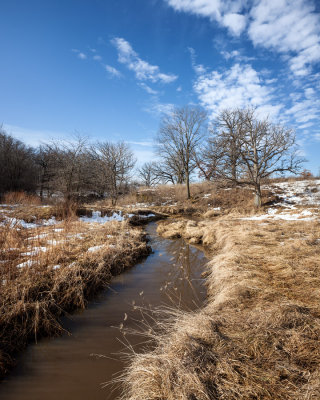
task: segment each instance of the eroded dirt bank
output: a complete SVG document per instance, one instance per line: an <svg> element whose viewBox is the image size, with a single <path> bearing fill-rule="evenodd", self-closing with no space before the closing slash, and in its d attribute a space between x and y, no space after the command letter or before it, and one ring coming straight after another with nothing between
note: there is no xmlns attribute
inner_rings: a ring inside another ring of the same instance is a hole
<svg viewBox="0 0 320 400"><path fill-rule="evenodd" d="M320 399L320 245L320 225L318 220L302 221L258 221L241 219L238 214L212 219L205 219L200 222L181 220L170 223L161 223L157 231L165 237L183 237L193 243L202 243L210 249L214 255L208 267L207 280L209 299L207 306L200 311L192 313L177 313L174 319L162 327L162 332L156 337L157 345L154 350L143 354L135 354L124 378L124 388L123 399L138 400L152 400L265 399Z"/></svg>

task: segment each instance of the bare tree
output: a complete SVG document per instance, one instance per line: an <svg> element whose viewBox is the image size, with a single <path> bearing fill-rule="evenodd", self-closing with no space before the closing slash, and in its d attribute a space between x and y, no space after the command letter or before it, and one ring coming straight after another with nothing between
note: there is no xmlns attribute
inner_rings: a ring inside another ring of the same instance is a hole
<svg viewBox="0 0 320 400"><path fill-rule="evenodd" d="M190 199L190 176L196 167L195 154L205 135L205 124L207 116L206 112L198 107L184 106L186 107L177 108L169 115L165 116L162 121L157 138L157 145L158 153L162 158L165 164L170 165L179 166L184 177L187 188L187 198Z"/></svg>
<svg viewBox="0 0 320 400"><path fill-rule="evenodd" d="M59 191L63 194L66 201L68 202L77 198L86 192L88 179L86 173L88 170L88 162L87 155L88 153L87 138L76 134L74 140L68 141L56 141L47 145L47 150L53 159L52 165L53 173L51 179L51 184L55 191Z"/></svg>
<svg viewBox="0 0 320 400"><path fill-rule="evenodd" d="M199 151L196 152L196 164L199 171L199 176L203 178L208 181L215 179L221 178L221 167L222 161L225 155L225 151L224 147L220 144L218 139L214 138L209 138L208 142L204 145L200 147Z"/></svg>
<svg viewBox="0 0 320 400"><path fill-rule="evenodd" d="M138 171L139 178L140 178L143 185L149 187L150 187L159 183L160 179L159 174L158 176L157 163L155 162L147 162L142 165L142 166Z"/></svg>
<svg viewBox="0 0 320 400"><path fill-rule="evenodd" d="M48 197L55 189L54 184L55 179L58 169L58 161L57 154L56 150L52 146L48 144L43 144L45 145L40 145L38 149L36 149L35 162L38 168L38 188L41 201L43 200L45 193Z"/></svg>
<svg viewBox="0 0 320 400"><path fill-rule="evenodd" d="M160 182L165 183L180 184L184 183L185 179L185 172L182 164L179 159L175 158L169 158L165 159L162 159L162 162L156 165L155 169L155 173L158 178Z"/></svg>
<svg viewBox="0 0 320 400"><path fill-rule="evenodd" d="M237 109L225 109L219 113L214 124L209 128L210 136L205 146L198 152L197 159L197 165L200 171L200 174L207 179L218 178L227 179L233 182L237 182L241 170L242 162L240 152L240 137L239 133L241 129L241 125L242 121L241 116L241 111Z"/></svg>
<svg viewBox="0 0 320 400"><path fill-rule="evenodd" d="M100 183L104 189L112 199L112 204L115 205L120 194L124 192L128 186L129 178L136 161L129 145L124 142L113 143L111 142L101 142L93 146L92 150L95 156L98 167Z"/></svg>
<svg viewBox="0 0 320 400"><path fill-rule="evenodd" d="M239 132L239 145L241 161L245 167L246 177L243 177L242 181L250 184L254 187L255 193L255 207L261 207L261 183L263 179L267 178L276 173L283 174L286 172L297 173L300 171L302 164L305 160L298 156L295 133L293 130L281 125L272 123L267 119L260 120L256 116L254 108L240 111L241 121Z"/></svg>

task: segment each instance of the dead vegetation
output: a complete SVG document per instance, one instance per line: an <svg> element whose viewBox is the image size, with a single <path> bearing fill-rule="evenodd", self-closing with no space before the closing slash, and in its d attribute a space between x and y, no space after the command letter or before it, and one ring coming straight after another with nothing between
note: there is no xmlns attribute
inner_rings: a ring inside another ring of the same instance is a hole
<svg viewBox="0 0 320 400"><path fill-rule="evenodd" d="M148 188L142 189L137 192L135 201L139 206L144 205L153 209L161 213L165 213L169 215L185 214L192 215L200 215L209 210L220 207L222 213L229 213L233 211L252 213L256 211L252 199L253 194L251 188L247 186L232 186L228 185L224 182L202 182L190 184L192 197L189 201L185 199L186 194L184 185L160 185L152 189ZM277 196L270 190L262 190L262 202L264 206L268 205L278 200ZM123 198L123 205L132 203L132 194L127 203Z"/></svg>
<svg viewBox="0 0 320 400"><path fill-rule="evenodd" d="M174 313L168 321L166 315L151 334L151 339L156 342L156 346L142 354L134 354L123 379L124 384L123 399L136 400L165 400L260 399L320 399L320 393L320 273L320 221L287 222L279 221L264 222L244 221L231 215L199 222L180 220L172 224L160 225L159 232L170 238L179 233L190 241L201 242L210 248L214 255L207 272L208 304L200 311L193 313Z"/></svg>
<svg viewBox="0 0 320 400"><path fill-rule="evenodd" d="M78 308L84 308L90 298L109 283L112 276L118 274L141 258L149 253L150 249L141 230L129 226L128 222L112 222L102 225L69 220L53 226L44 226L32 229L25 229L13 224L0 227L0 376L4 375L14 362L15 354L26 346L29 341L36 340L40 337L56 335L62 331L59 321L59 316Z"/></svg>

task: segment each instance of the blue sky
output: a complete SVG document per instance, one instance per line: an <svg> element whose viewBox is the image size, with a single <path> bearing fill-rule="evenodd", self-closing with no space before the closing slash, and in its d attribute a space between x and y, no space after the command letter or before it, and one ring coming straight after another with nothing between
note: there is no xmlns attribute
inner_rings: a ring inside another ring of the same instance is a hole
<svg viewBox="0 0 320 400"><path fill-rule="evenodd" d="M320 166L320 2L302 0L118 0L0 0L1 29L0 44L0 122L8 132L33 146L53 138L67 138L76 132L89 136L93 140L125 140L131 144L140 163L153 159L153 139L157 131L162 113L168 112L172 107L187 104L200 104L208 110L211 120L223 108L255 105L259 113L295 129L304 155L309 161L305 166L317 174Z"/></svg>

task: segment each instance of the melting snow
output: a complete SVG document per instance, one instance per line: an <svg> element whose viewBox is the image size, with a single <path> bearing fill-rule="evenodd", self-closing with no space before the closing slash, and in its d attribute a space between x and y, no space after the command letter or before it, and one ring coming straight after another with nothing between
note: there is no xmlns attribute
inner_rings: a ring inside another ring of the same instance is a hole
<svg viewBox="0 0 320 400"><path fill-rule="evenodd" d="M89 250L86 251L90 252L94 252L99 251L102 247L103 249L103 245L96 245L98 246L94 246L87 249Z"/></svg>
<svg viewBox="0 0 320 400"><path fill-rule="evenodd" d="M23 256L32 256L37 255L41 252L46 252L47 250L47 248L45 247L34 247L33 250L23 253L20 254Z"/></svg>
<svg viewBox="0 0 320 400"><path fill-rule="evenodd" d="M20 268L29 267L35 264L36 262L37 261L29 260L27 261L17 265L17 268Z"/></svg>
<svg viewBox="0 0 320 400"><path fill-rule="evenodd" d="M114 212L112 216L107 216L102 217L100 211L93 211L92 213L92 217L88 217L86 216L80 217L80 220L84 222L94 223L98 223L103 224L107 222L114 221L120 221L120 222L124 220L124 216L123 216L121 211L118 213ZM129 217L133 215L131 214L129 214Z"/></svg>

